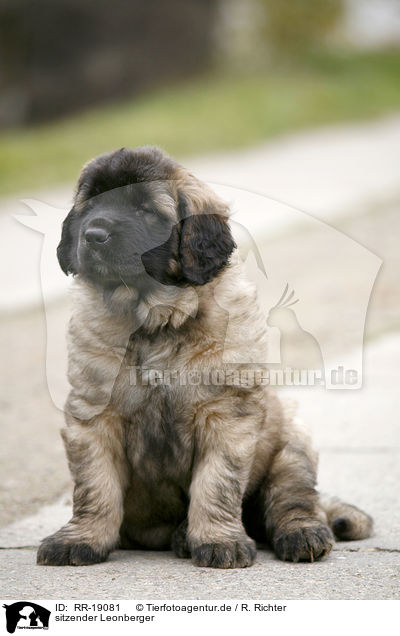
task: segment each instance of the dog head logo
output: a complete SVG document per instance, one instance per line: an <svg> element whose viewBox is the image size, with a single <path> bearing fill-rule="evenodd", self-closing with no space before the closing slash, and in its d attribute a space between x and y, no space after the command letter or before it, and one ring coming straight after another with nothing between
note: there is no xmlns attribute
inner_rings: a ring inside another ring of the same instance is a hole
<svg viewBox="0 0 400 636"><path fill-rule="evenodd" d="M8 633L13 634L16 629L48 629L50 616L51 612L45 608L35 603L28 601L20 601L9 605L5 604L3 606L6 612L6 626Z"/></svg>

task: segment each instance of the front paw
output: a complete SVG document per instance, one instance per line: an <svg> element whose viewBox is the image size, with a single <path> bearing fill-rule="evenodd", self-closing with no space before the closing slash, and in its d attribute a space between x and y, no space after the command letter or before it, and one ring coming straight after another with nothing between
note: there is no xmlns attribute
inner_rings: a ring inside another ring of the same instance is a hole
<svg viewBox="0 0 400 636"><path fill-rule="evenodd" d="M203 567L222 568L243 568L252 565L256 556L256 551L255 542L249 538L244 539L227 543L205 543L191 549L192 559L197 566Z"/></svg>
<svg viewBox="0 0 400 636"><path fill-rule="evenodd" d="M56 566L69 565L78 566L89 565L102 562L107 560L108 552L100 552L92 548L89 544L82 542L71 543L60 538L48 537L41 544L37 553L37 565L52 565Z"/></svg>
<svg viewBox="0 0 400 636"><path fill-rule="evenodd" d="M292 530L280 530L274 538L273 543L274 552L279 559L286 561L291 561L295 562L302 561L307 561L312 562L322 558L330 552L334 543L333 535L328 526L322 524L302 527Z"/></svg>

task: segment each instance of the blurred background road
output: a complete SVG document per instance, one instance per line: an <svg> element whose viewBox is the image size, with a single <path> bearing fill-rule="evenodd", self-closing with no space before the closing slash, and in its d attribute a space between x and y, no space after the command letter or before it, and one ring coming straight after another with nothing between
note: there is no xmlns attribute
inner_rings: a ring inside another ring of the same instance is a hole
<svg viewBox="0 0 400 636"><path fill-rule="evenodd" d="M187 598L244 598L399 598L400 507L398 494L400 454L398 375L400 352L399 316L400 154L400 4L389 0L294 0L290 3L267 0L206 0L170 0L167 12L161 0L146 3L114 1L112 15L106 2L39 0L43 11L31 11L27 0L16 5L9 0L0 7L0 226L2 378L0 392L0 554L5 578L0 578L0 597L10 598L25 594L38 598L110 598ZM320 488L364 507L376 518L376 533L369 541L339 545L324 564L297 566L275 562L269 553L261 553L254 570L226 573L197 571L188 562L176 562L169 554L115 553L108 564L74 571L34 567L34 549L40 539L69 518L71 484L58 430L64 419L50 397L46 367L48 328L53 326L52 360L61 360L50 381L57 387L65 382L63 361L69 307L65 283L53 259L46 262L52 283L43 302L40 271L42 236L14 220L13 214L30 214L22 199L36 199L56 208L68 208L80 166L94 155L123 145L134 146L147 143L160 145L205 180L222 187L248 190L304 211L325 224L308 225L307 232L294 222L273 222L255 210L257 243L261 246L266 269L282 270L316 298L303 309L321 331L336 341L345 361L349 353L346 334L338 341L337 324L345 306L361 301L365 274L357 261L346 263L327 279L320 264L338 261L336 242L325 242L326 227L334 228L371 252L381 264L370 299L364 331L364 381L362 389L330 391L313 387L283 387L282 394L298 401L300 417L310 425L320 456ZM166 577L160 589L159 567Z"/></svg>

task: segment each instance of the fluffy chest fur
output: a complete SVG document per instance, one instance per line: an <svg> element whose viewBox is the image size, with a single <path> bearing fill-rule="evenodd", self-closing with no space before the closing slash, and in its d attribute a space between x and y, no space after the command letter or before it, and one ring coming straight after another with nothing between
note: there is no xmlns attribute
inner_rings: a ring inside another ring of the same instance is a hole
<svg viewBox="0 0 400 636"><path fill-rule="evenodd" d="M144 479L157 481L161 475L179 483L187 482L196 448L197 437L204 429L200 414L222 399L235 408L242 418L249 407L249 390L244 391L236 386L227 386L223 376L235 366L223 360L232 343L238 353L242 340L246 358L251 363L252 348L259 352L260 339L254 325L259 311L253 300L254 293L252 285L238 285L237 264L227 270L217 282L219 304L215 299L215 290L210 285L194 296L192 290L182 290L172 299L169 291L168 303L163 297L164 289L144 307L138 306L133 314L118 312L117 302L127 300L122 289L111 305L105 304L103 295L91 286L77 282L75 288L75 310L70 327L70 380L72 387L67 409L76 417L89 419L111 405L125 422L126 450L133 468ZM253 325L251 332L246 326L246 315ZM231 302L233 311L227 310ZM255 339L252 344L249 334Z"/></svg>

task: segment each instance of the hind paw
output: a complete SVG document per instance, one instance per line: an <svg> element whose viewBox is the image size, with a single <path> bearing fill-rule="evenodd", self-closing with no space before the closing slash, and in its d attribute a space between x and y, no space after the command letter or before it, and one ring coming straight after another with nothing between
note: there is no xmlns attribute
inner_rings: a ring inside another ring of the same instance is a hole
<svg viewBox="0 0 400 636"><path fill-rule="evenodd" d="M371 517L362 511L354 507L353 506L349 514L345 513L333 519L331 524L333 532L337 540L346 541L365 539L370 536L372 532L373 522Z"/></svg>

